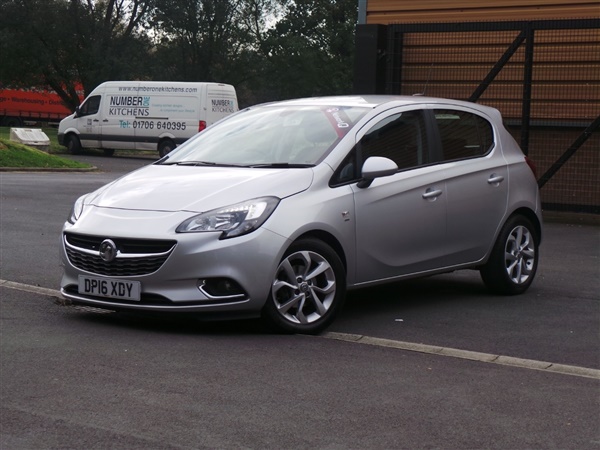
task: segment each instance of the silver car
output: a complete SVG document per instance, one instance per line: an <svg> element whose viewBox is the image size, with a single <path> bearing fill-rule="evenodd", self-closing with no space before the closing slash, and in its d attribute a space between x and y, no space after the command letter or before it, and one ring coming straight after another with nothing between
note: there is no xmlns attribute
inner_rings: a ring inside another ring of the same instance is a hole
<svg viewBox="0 0 600 450"><path fill-rule="evenodd" d="M330 324L342 306L347 290L465 268L478 269L485 284L495 293L510 295L524 292L531 284L536 273L542 228L541 205L533 167L504 127L498 110L471 103L418 96L348 96L304 99L259 105L236 113L195 136L159 161L133 172L77 200L62 233L62 295L74 303L115 310L203 313L207 316L260 316L281 332L318 333Z"/></svg>

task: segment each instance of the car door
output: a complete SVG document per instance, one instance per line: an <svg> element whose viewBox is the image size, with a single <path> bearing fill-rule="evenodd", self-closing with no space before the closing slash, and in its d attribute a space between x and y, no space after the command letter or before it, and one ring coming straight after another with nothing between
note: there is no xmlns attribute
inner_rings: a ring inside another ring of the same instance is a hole
<svg viewBox="0 0 600 450"><path fill-rule="evenodd" d="M459 109L441 108L432 110L441 146L440 160L439 164L444 174L446 190L447 216L447 255L444 265L457 265L477 261L483 258L492 245L496 231L501 224L507 209L508 193L508 168L499 146L495 144L493 126L487 118L470 111Z"/></svg>
<svg viewBox="0 0 600 450"><path fill-rule="evenodd" d="M438 266L438 261L443 255L446 226L446 204L445 187L438 170L430 164L431 159L429 137L422 110L395 110L380 115L364 127L357 134L358 167L370 156L382 156L392 159L400 169L393 175L376 179L365 189L356 184L351 185L354 192L356 224L357 258L357 283L362 283L430 270Z"/></svg>

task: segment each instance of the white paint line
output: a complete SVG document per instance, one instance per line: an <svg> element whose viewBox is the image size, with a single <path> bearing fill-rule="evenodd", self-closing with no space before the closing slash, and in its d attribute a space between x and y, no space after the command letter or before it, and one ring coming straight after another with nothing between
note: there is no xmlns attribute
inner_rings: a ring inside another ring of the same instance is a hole
<svg viewBox="0 0 600 450"><path fill-rule="evenodd" d="M324 338L369 345L392 348L428 354L439 355L476 361L529 369L545 371L567 375L591 378L600 380L600 370L596 369L525 359L463 350L387 339L351 334L332 332L327 332L319 336Z"/></svg>
<svg viewBox="0 0 600 450"><path fill-rule="evenodd" d="M61 297L60 291L31 285L14 282L9 281L0 279L0 287L5 287L13 289L35 293L41 294L43 295Z"/></svg>
<svg viewBox="0 0 600 450"><path fill-rule="evenodd" d="M525 359L457 349L372 337L362 335L332 332L326 332L319 337L330 339L376 346L393 348L422 353L445 356L495 364L545 371L567 375L591 378L600 380L600 370L596 369ZM60 291L41 287L4 280L0 279L0 287L4 287L53 297L62 298ZM82 308L91 311L106 312L95 308Z"/></svg>

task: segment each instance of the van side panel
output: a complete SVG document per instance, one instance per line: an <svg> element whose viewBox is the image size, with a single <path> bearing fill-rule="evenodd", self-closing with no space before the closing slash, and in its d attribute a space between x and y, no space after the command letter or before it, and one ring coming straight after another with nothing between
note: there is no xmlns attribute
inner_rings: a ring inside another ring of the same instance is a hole
<svg viewBox="0 0 600 450"><path fill-rule="evenodd" d="M160 142L167 139L178 145L198 133L200 122L205 122L207 126L238 110L237 99L233 86L215 83L157 82L112 81L103 83L92 92L86 101L94 95L101 96L99 109L97 114L78 117L71 116L63 120L59 126L59 134L74 133L80 136L82 146L89 148L156 150Z"/></svg>
<svg viewBox="0 0 600 450"><path fill-rule="evenodd" d="M206 113L206 117L207 127L227 116L238 110L238 104L235 89L229 85L215 85L208 85L207 90Z"/></svg>
<svg viewBox="0 0 600 450"><path fill-rule="evenodd" d="M161 140L167 138L179 145L198 132L198 120L203 115L202 106L202 100L206 87L202 85L195 84L185 88L185 92L180 92L175 95L167 93L148 94L149 115L143 118L136 118L134 122L137 149L155 149Z"/></svg>
<svg viewBox="0 0 600 450"><path fill-rule="evenodd" d="M147 109L144 104L144 100L137 92L140 83L134 83L124 83L120 86L116 86L112 83L108 83L102 99L102 107L101 105L102 117L101 123L102 129L102 148L121 149L135 149L135 138L132 117L139 115L143 115Z"/></svg>

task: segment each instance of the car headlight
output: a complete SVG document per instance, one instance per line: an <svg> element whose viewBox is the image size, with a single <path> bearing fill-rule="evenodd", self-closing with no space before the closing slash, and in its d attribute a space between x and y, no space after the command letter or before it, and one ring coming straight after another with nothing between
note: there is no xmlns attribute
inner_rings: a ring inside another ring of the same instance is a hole
<svg viewBox="0 0 600 450"><path fill-rule="evenodd" d="M275 197L262 197L202 213L192 217L186 220L178 226L176 230L178 233L201 232L222 232L221 239L229 238L243 235L251 232L257 229L265 222L275 209L280 200Z"/></svg>
<svg viewBox="0 0 600 450"><path fill-rule="evenodd" d="M72 209L69 215L68 221L70 224L74 224L79 218L81 214L83 211L84 205L84 201L87 195L87 194L80 197L76 200Z"/></svg>

